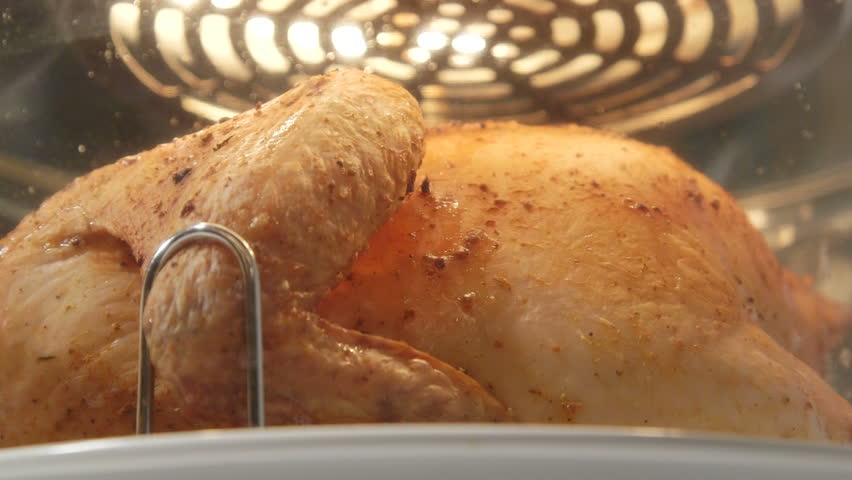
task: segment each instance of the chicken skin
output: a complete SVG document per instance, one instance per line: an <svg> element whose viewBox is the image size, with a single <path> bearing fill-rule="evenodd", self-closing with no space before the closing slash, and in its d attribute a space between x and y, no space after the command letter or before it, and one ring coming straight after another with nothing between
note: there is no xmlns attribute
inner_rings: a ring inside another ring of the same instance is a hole
<svg viewBox="0 0 852 480"><path fill-rule="evenodd" d="M344 329L315 316L312 308L339 280L339 275L400 204L422 159L423 127L417 103L403 88L360 72L347 70L313 78L268 104L197 133L98 170L72 183L24 220L0 245L0 446L133 433L138 339L137 314L142 270L160 242L183 227L202 221L219 223L236 231L252 245L260 266L264 312L267 423L275 424L403 421L490 421L511 419L509 411L476 382L453 367L402 343ZM146 308L146 328L156 377L154 431L246 425L242 280L236 260L222 247L202 244L179 252L157 278Z"/></svg>
<svg viewBox="0 0 852 480"><path fill-rule="evenodd" d="M852 407L820 378L825 356L841 337L848 320L847 312L814 294L807 283L782 269L729 194L664 149L576 126L529 127L511 124L449 126L430 132L418 181L419 188L372 240L369 249L356 260L349 276L320 306L319 313L347 328L404 341L458 367L485 386L522 421L672 427L794 438L852 441Z"/></svg>
<svg viewBox="0 0 852 480"><path fill-rule="evenodd" d="M804 281L783 270L727 193L665 150L577 126L527 127L510 124L451 126L425 134L416 102L400 86L347 69L311 79L262 107L94 172L55 195L0 243L0 446L132 433L136 391L137 313L142 273L157 245L181 228L202 221L223 224L246 238L258 256L262 286L267 423L272 424L379 422L476 422L509 421L667 426L771 436L851 441L852 407L821 379L822 359L846 330L847 312L815 295ZM199 243L180 252L160 271L143 318L156 377L154 431L245 425L244 293L238 264L223 247Z"/></svg>

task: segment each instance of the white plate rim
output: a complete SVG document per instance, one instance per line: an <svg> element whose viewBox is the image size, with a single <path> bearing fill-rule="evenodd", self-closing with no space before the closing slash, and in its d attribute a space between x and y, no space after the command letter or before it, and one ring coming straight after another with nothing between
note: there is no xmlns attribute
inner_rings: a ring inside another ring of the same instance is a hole
<svg viewBox="0 0 852 480"><path fill-rule="evenodd" d="M589 455L608 453L613 460L633 458L640 461L644 456L658 463L731 464L766 470L796 468L796 466L817 465L825 472L847 472L850 476L833 478L852 478L852 447L835 444L744 437L652 428L522 425L446 424L441 425L396 424L392 425L364 425L289 427L274 427L260 429L207 430L79 441L0 449L0 478L50 478L58 472L81 475L96 472L130 472L145 468L144 464L153 458L159 470L192 468L205 458L214 459L224 465L285 465L289 462L304 462L309 457L321 458L322 453L344 452L378 458L422 452L424 456L445 457L461 464L479 458L492 458L496 455L511 455L524 462L525 457L577 463L592 459Z"/></svg>

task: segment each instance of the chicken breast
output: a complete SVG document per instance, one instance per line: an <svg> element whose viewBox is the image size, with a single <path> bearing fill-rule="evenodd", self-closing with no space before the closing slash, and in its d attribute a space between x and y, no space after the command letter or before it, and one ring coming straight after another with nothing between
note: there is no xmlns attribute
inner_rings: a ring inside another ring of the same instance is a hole
<svg viewBox="0 0 852 480"><path fill-rule="evenodd" d="M825 356L846 329L849 314L813 293L808 283L781 268L760 236L728 194L665 149L575 126L530 127L500 123L441 127L427 135L427 154L418 178L420 193L413 195L371 241L370 248L354 262L350 275L319 307L320 314L348 328L403 341L463 369L514 411L520 421L673 427L794 438L852 441L852 407L820 378Z"/></svg>
<svg viewBox="0 0 852 480"><path fill-rule="evenodd" d="M268 104L200 132L98 170L72 183L22 222L0 245L0 446L133 433L138 345L137 312L143 267L158 245L177 230L203 220L233 228L252 245L260 264L264 313L267 421L272 424L401 421L487 421L511 419L509 411L477 383L454 368L403 343L359 333L329 323L312 313L314 305L340 280L339 275L400 204L422 159L423 127L417 103L400 87L360 72L347 70L313 78ZM146 325L156 377L154 431L163 431L202 427L245 425L245 365L241 279L236 261L223 248L200 244L178 253L159 275L147 305Z"/></svg>

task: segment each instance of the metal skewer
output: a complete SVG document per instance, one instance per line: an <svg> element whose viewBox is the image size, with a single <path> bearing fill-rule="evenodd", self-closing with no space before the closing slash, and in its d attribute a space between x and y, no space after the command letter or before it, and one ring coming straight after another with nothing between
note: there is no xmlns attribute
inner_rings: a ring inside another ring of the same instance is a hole
<svg viewBox="0 0 852 480"><path fill-rule="evenodd" d="M140 301L139 318L139 350L137 395L136 434L147 434L151 432L151 415L153 399L154 376L143 326L145 306L155 278L161 268L180 248L198 239L214 240L228 247L238 259L244 280L246 328L246 344L248 360L247 375L247 397L249 427L263 427L265 423L264 404L262 330L259 271L254 253L249 244L235 232L222 226L209 223L199 223L182 230L167 239L157 248L145 273Z"/></svg>

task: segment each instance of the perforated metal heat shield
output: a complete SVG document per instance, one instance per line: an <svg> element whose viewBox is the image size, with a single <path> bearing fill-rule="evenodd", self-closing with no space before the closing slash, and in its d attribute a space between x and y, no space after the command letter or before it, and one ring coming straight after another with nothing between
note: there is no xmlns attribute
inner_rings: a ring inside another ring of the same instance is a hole
<svg viewBox="0 0 852 480"><path fill-rule="evenodd" d="M824 57L852 14L849 0L527 0L446 2L391 0L214 0L116 1L110 11L111 35L118 54L145 85L164 97L180 97L185 108L213 120L248 108L280 93L302 78L340 66L364 68L401 83L419 99L428 121L510 118L532 123L561 120L574 121L632 132L675 123L689 125L737 110L781 87L788 87Z"/></svg>

